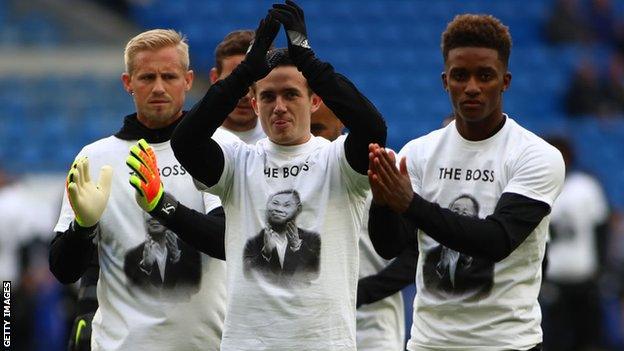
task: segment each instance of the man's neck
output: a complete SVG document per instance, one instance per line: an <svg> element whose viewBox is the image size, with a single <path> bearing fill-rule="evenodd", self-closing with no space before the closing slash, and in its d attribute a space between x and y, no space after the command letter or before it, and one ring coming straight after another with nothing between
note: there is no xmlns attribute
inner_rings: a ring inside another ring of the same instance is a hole
<svg viewBox="0 0 624 351"><path fill-rule="evenodd" d="M471 141L479 141L488 139L497 133L505 125L506 117L500 111L495 118L487 118L480 121L472 122L464 120L460 117L456 117L456 127L460 135L464 138Z"/></svg>
<svg viewBox="0 0 624 351"><path fill-rule="evenodd" d="M255 118L246 123L237 123L228 117L225 120L222 124L222 127L230 131L239 132L244 132L252 130L256 127L257 122L257 118Z"/></svg>
<svg viewBox="0 0 624 351"><path fill-rule="evenodd" d="M153 120L142 115L137 112L137 119L141 124L150 129L160 129L169 126L177 121L182 115L182 111L179 111L178 113L171 117L163 121Z"/></svg>

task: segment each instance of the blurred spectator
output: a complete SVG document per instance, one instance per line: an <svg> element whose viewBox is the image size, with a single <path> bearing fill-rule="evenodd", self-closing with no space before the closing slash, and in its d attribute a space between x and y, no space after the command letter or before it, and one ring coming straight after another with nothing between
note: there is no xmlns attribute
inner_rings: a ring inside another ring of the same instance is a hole
<svg viewBox="0 0 624 351"><path fill-rule="evenodd" d="M20 249L20 273L21 279L19 285L15 285L13 296L14 305L12 336L12 350L22 351L65 351L74 308L75 292L71 286L63 286L59 284L49 271L47 260L48 243L39 238L35 238L23 245Z"/></svg>
<svg viewBox="0 0 624 351"><path fill-rule="evenodd" d="M622 114L624 111L624 53L615 53L610 58L603 89L604 93L604 113L610 115Z"/></svg>
<svg viewBox="0 0 624 351"><path fill-rule="evenodd" d="M620 211L613 211L610 221L610 234L607 246L607 254L605 270L600 282L603 305L602 309L605 316L603 328L603 334L606 346L611 350L624 350L624 213Z"/></svg>
<svg viewBox="0 0 624 351"><path fill-rule="evenodd" d="M0 172L0 232L0 278L13 281L17 285L19 277L18 273L19 267L19 251L21 246L37 237L46 238L50 229L54 224L54 220L60 209L63 187L56 184L52 185L51 182L59 182L58 177L52 176L22 175L12 178Z"/></svg>
<svg viewBox="0 0 624 351"><path fill-rule="evenodd" d="M606 44L615 44L615 39L616 17L611 1L612 0L592 0L589 8L588 19L593 41Z"/></svg>
<svg viewBox="0 0 624 351"><path fill-rule="evenodd" d="M574 72L572 79L565 94L565 110L569 115L576 116L599 113L603 110L603 93L598 73L594 64L589 59L583 59Z"/></svg>
<svg viewBox="0 0 624 351"><path fill-rule="evenodd" d="M49 271L47 261L47 236L59 211L63 187L58 185L60 176L48 175L26 175L12 176L0 171L0 276L3 281L12 281L12 341L11 350L46 351L64 350L68 331L66 317L71 316L72 302L66 298L74 292L69 288L65 288L57 283Z"/></svg>
<svg viewBox="0 0 624 351"><path fill-rule="evenodd" d="M601 186L595 178L576 169L572 148L567 139L560 137L546 139L561 151L566 165L566 178L560 195L553 205L551 216L551 240L548 247L548 266L543 298L544 322L544 348L551 351L576 350L592 350L599 345L602 316L600 310L600 296L598 286L598 276L604 264L604 248L608 230L609 208Z"/></svg>
<svg viewBox="0 0 624 351"><path fill-rule="evenodd" d="M546 36L549 42L557 44L560 43L568 43L585 41L587 38L587 30L579 1L577 0L557 0L554 5L550 13L546 23Z"/></svg>
<svg viewBox="0 0 624 351"><path fill-rule="evenodd" d="M565 112L571 116L577 116L594 115L600 117L611 117L624 114L624 55L617 53L613 53L608 61L608 66L604 70L602 75L600 67L592 60L586 58L582 59L575 71L571 82L565 95Z"/></svg>

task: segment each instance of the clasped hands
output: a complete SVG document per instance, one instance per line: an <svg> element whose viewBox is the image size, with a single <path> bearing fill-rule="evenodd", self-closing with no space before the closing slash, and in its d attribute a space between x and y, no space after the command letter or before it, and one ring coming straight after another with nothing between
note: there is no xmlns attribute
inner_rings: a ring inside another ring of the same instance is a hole
<svg viewBox="0 0 624 351"><path fill-rule="evenodd" d="M396 166L396 157L394 152L386 150L375 143L369 144L369 169L367 173L369 180L373 197L373 202L379 206L386 206L398 213L404 213L408 208L413 198L414 194L407 168L405 156L400 161L399 167Z"/></svg>

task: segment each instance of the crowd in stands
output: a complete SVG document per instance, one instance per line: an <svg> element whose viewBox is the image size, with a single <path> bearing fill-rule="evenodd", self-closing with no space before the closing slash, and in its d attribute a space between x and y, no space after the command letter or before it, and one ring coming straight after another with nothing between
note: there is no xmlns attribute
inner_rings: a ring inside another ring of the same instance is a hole
<svg viewBox="0 0 624 351"><path fill-rule="evenodd" d="M621 117L624 112L624 15L612 0L556 0L545 24L545 35L548 41L554 45L563 46L576 46L581 48L577 63L564 98L564 110L569 116L574 117L593 115L601 117Z"/></svg>

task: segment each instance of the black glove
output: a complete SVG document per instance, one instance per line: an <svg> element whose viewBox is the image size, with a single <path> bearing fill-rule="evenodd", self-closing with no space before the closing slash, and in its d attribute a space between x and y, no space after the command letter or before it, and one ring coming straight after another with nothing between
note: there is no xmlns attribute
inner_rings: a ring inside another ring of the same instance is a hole
<svg viewBox="0 0 624 351"><path fill-rule="evenodd" d="M266 55L274 40L280 28L280 23L269 13L265 18L261 20L258 27L255 32L255 38L252 42L244 59L239 66L245 73L246 78L250 80L250 84L265 77L272 69L267 62Z"/></svg>
<svg viewBox="0 0 624 351"><path fill-rule="evenodd" d="M300 58L301 58L311 51L307 36L307 32L305 23L303 10L294 2L290 0L286 0L284 4L274 4L269 12L273 17L283 24L287 34L289 54L291 58L297 65L299 68Z"/></svg>

